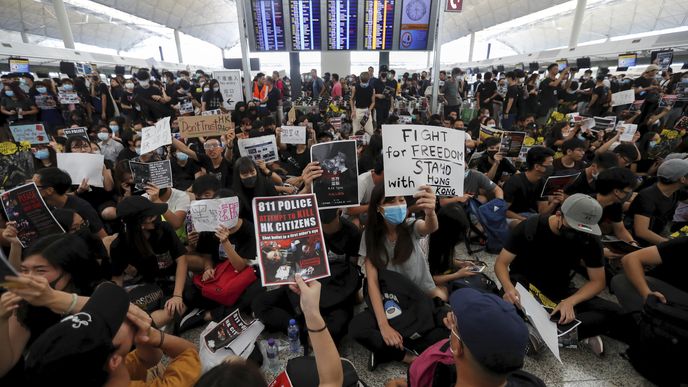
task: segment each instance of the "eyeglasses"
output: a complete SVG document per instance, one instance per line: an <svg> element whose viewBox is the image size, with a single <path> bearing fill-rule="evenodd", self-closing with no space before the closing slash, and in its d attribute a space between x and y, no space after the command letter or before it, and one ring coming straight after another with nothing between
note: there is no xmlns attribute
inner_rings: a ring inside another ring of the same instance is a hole
<svg viewBox="0 0 688 387"><path fill-rule="evenodd" d="M204 144L204 149L209 150L218 149L216 148L220 148L223 146L216 144Z"/></svg>

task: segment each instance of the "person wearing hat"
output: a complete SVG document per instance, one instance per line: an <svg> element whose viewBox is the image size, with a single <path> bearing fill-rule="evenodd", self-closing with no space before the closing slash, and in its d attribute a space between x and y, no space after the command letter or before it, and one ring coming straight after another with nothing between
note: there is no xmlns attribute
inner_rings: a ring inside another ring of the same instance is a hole
<svg viewBox="0 0 688 387"><path fill-rule="evenodd" d="M650 64L645 70L640 77L635 80L633 85L635 94L636 94L635 99L638 100L643 100L647 99L650 95L659 93L661 89L655 82L655 78L659 69L658 65Z"/></svg>
<svg viewBox="0 0 688 387"><path fill-rule="evenodd" d="M658 182L640 191L629 207L628 214L633 220L633 226L632 230L637 240L646 246L655 245L668 240L664 235L667 227L677 207L679 196L679 190L688 185L688 160L682 159L673 159L662 162L657 171Z"/></svg>
<svg viewBox="0 0 688 387"><path fill-rule="evenodd" d="M123 287L125 270L130 265L136 269L137 276L127 281L127 285L147 284L139 289L146 289L145 294L132 295L132 299L146 300L145 304L138 304L152 316L156 326L161 327L171 321L175 315L182 316L186 309L183 299L183 290L186 283L188 268L186 257L186 249L169 223L161 221L161 216L167 211L168 203L154 203L142 196L130 196L124 198L116 207L117 218L121 220L124 226L111 245L110 252L112 263L112 281Z"/></svg>
<svg viewBox="0 0 688 387"><path fill-rule="evenodd" d="M129 296L123 289L112 283L102 283L95 291L78 313L64 317L62 321L46 330L30 347L26 357L25 370L29 386L61 385L90 387L99 386L192 386L200 375L201 368L199 355L193 343L160 331L151 326L151 318L143 311L129 303ZM164 354L171 359L164 373L150 381L146 381L148 369L157 365ZM130 352L134 343L137 349Z"/></svg>
<svg viewBox="0 0 688 387"><path fill-rule="evenodd" d="M521 296L515 288L515 283L519 282L532 291L536 289L545 305L553 308L552 316L557 317L559 322L565 324L577 319L581 321L578 331L579 339L586 339L595 353L599 355L603 352L603 344L599 335L607 332L612 325L613 320L620 312L619 306L596 296L605 288L605 275L602 245L600 239L601 231L598 224L603 214L603 209L597 201L588 195L574 194L564 201L560 211L553 215L543 215L532 217L518 225L513 231L497 258L494 269L497 276L503 287L505 300L515 304L520 304ZM589 279L580 289L570 287L570 272L580 265L582 259Z"/></svg>

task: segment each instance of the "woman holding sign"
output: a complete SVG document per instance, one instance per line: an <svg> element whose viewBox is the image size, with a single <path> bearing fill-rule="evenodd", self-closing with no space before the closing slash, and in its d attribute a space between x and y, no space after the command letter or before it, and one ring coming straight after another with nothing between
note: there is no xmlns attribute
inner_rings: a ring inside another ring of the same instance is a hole
<svg viewBox="0 0 688 387"><path fill-rule="evenodd" d="M371 351L369 367L372 371L379 363L391 361L402 361L410 365L417 355L411 351L420 352L446 336L448 332L444 329L431 324L419 330L411 329L404 332L414 332L405 337L398 331L400 324L413 325L416 320L428 318L432 321L432 315L422 316L416 313L428 303L432 304L431 297L443 297L441 290L436 287L430 272L427 260L420 245L421 238L438 230L438 220L435 211L436 198L431 188L423 185L414 196L416 200L415 206L424 212L426 218L419 220L407 219L406 199L402 196L390 197L385 196L384 184L380 183L373 190L368 211L368 226L363 234L359 255L365 258L368 310L354 317L349 328L350 333L355 340ZM393 288L391 281L387 281L384 288L378 280L389 271L396 272L407 279L410 287L403 285ZM424 292L428 299L417 295L417 290ZM407 292L415 293L416 299Z"/></svg>

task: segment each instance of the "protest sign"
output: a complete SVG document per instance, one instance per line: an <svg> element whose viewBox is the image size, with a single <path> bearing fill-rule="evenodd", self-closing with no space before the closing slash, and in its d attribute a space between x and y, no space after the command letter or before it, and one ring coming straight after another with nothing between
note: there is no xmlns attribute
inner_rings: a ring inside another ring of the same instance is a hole
<svg viewBox="0 0 688 387"><path fill-rule="evenodd" d="M314 194L271 197L258 197L253 199L253 208L258 258L261 270L261 278L263 286L290 284L295 283L295 274L301 274L304 280L311 280L330 276L330 270L322 232L316 199Z"/></svg>
<svg viewBox="0 0 688 387"><path fill-rule="evenodd" d="M83 127L79 127L75 128L64 128L63 131L68 140L77 137L90 144L91 142L89 137L87 128Z"/></svg>
<svg viewBox="0 0 688 387"><path fill-rule="evenodd" d="M205 116L218 115L222 114L222 110L220 109L215 109L213 110L208 110L201 112L201 116Z"/></svg>
<svg viewBox="0 0 688 387"><path fill-rule="evenodd" d="M526 288L518 282L515 287L520 297L520 303L528 319L539 333L541 338L557 359L561 362L559 351L559 343L556 323L551 321L549 314L545 309Z"/></svg>
<svg viewBox="0 0 688 387"><path fill-rule="evenodd" d="M81 102L79 97L77 93L75 92L59 92L58 95L58 99L60 104L66 105L73 104L78 104Z"/></svg>
<svg viewBox="0 0 688 387"><path fill-rule="evenodd" d="M367 133L362 134L364 135L352 135L347 138L350 140L355 140L357 144L357 146L361 146L368 145L370 139L370 135Z"/></svg>
<svg viewBox="0 0 688 387"><path fill-rule="evenodd" d="M221 225L227 228L232 228L237 225L239 216L239 204L238 197L228 197L224 198L203 200L196 200L191 203L189 211L193 224L194 230L198 232L215 232L218 228Z"/></svg>
<svg viewBox="0 0 688 387"><path fill-rule="evenodd" d="M663 107L672 108L678 99L678 95L673 94L675 95L662 95L660 99L658 107L663 108Z"/></svg>
<svg viewBox="0 0 688 387"><path fill-rule="evenodd" d="M104 156L100 154L80 153L57 153L57 167L63 170L69 174L72 180L72 184L79 185L84 178L88 179L88 184L95 187L103 187L103 176Z"/></svg>
<svg viewBox="0 0 688 387"><path fill-rule="evenodd" d="M220 92L224 100L223 102L225 109L234 110L237 102L244 100L243 89L241 74L240 70L229 70L225 71L217 71L213 72L213 77L218 81L220 88Z"/></svg>
<svg viewBox="0 0 688 387"><path fill-rule="evenodd" d="M461 131L441 127L417 125L383 125L383 159L385 167L384 183L386 196L402 196L415 194L421 186L426 185L432 186L437 196L463 196L463 189L465 162L465 134Z"/></svg>
<svg viewBox="0 0 688 387"><path fill-rule="evenodd" d="M194 113L194 109L193 104L190 98L182 99L179 103L179 114L182 115L193 113Z"/></svg>
<svg viewBox="0 0 688 387"><path fill-rule="evenodd" d="M677 101L688 101L688 81L686 80L682 80L682 81L676 84L674 92L677 96Z"/></svg>
<svg viewBox="0 0 688 387"><path fill-rule="evenodd" d="M623 128L623 133L620 137L619 140L623 142L632 142L638 127L638 125L634 124L628 124L625 123L617 125L617 130Z"/></svg>
<svg viewBox="0 0 688 387"><path fill-rule="evenodd" d="M688 116L683 116L675 123L674 128L676 130L688 130Z"/></svg>
<svg viewBox="0 0 688 387"><path fill-rule="evenodd" d="M306 144L306 136L307 128L304 126L282 126L281 129L280 141L284 144Z"/></svg>
<svg viewBox="0 0 688 387"><path fill-rule="evenodd" d="M629 111L632 112L640 111L645 100L635 100L629 107Z"/></svg>
<svg viewBox="0 0 688 387"><path fill-rule="evenodd" d="M151 183L155 185L159 188L167 188L172 187L173 184L170 160L164 160L148 163L136 162L130 161L129 164L132 173L136 191L144 191L146 184Z"/></svg>
<svg viewBox="0 0 688 387"><path fill-rule="evenodd" d="M219 136L226 133L233 128L230 116L223 113L223 115L197 116L183 116L178 118L179 127L179 131L184 138L204 137L213 136Z"/></svg>
<svg viewBox="0 0 688 387"><path fill-rule="evenodd" d="M18 234L18 239L24 248L28 247L31 243L43 236L59 233L64 233L64 229L58 223L44 201L40 194L34 182L7 191L2 194L2 205L8 220L16 222L16 226Z"/></svg>
<svg viewBox="0 0 688 387"><path fill-rule="evenodd" d="M239 139L238 144L241 157L247 156L256 161L262 160L267 163L279 160L278 159L278 152L276 144L276 139L275 135L267 135L253 138Z"/></svg>
<svg viewBox="0 0 688 387"><path fill-rule="evenodd" d="M34 173L34 158L31 149L31 145L27 142L20 143L8 142L2 142L0 145L0 189L7 190L15 187L19 185L23 185L26 181L31 179Z"/></svg>
<svg viewBox="0 0 688 387"><path fill-rule="evenodd" d="M616 116L611 116L607 117L594 117L595 122L595 126L592 130L598 131L602 130L609 131L613 130L615 128L617 119Z"/></svg>
<svg viewBox="0 0 688 387"><path fill-rule="evenodd" d="M340 132L342 126L342 122L341 118L331 118L329 121L329 122L332 126L336 132Z"/></svg>
<svg viewBox="0 0 688 387"><path fill-rule="evenodd" d="M357 148L355 139L317 144L311 147L311 160L319 162L323 172L321 177L312 182L312 191L316 196L319 209L358 206L360 202L358 196L358 181Z"/></svg>
<svg viewBox="0 0 688 387"><path fill-rule="evenodd" d="M594 130L595 126L596 126L596 122L594 118L586 118L582 120L581 121L580 128L584 130Z"/></svg>
<svg viewBox="0 0 688 387"><path fill-rule="evenodd" d="M144 127L141 131L141 154L149 153L163 146L171 144L171 138L170 117L165 117L157 122L154 126Z"/></svg>
<svg viewBox="0 0 688 387"><path fill-rule="evenodd" d="M520 132L504 131L501 136L500 149L501 153L505 153L506 157L518 157L520 153L526 134L525 132Z"/></svg>
<svg viewBox="0 0 688 387"><path fill-rule="evenodd" d="M413 118L412 116L406 115L400 115L399 114L398 119L399 124L412 124Z"/></svg>
<svg viewBox="0 0 688 387"><path fill-rule="evenodd" d="M544 197L552 195L558 190L562 190L577 179L581 172L573 174L558 176L552 176L548 177L544 185L543 189L541 193L541 197Z"/></svg>
<svg viewBox="0 0 688 387"><path fill-rule="evenodd" d="M231 349L235 355L241 355L246 347L254 342L257 337L264 328L264 325L256 319L251 319L247 322L238 309L231 313L221 321L211 330L203 336L205 343L210 350L214 352L223 347ZM247 334L252 331L257 332L247 340Z"/></svg>
<svg viewBox="0 0 688 387"><path fill-rule="evenodd" d="M480 140L483 140L490 137L499 136L502 131L498 129L496 129L492 127L481 125L480 128L479 136Z"/></svg>
<svg viewBox="0 0 688 387"><path fill-rule="evenodd" d="M635 92L632 88L628 90L622 91L612 94L612 107L631 104L635 101Z"/></svg>
<svg viewBox="0 0 688 387"><path fill-rule="evenodd" d="M35 124L17 125L10 125L10 129L13 138L15 142L21 142L25 141L33 145L38 144L48 144L50 141L50 139L44 128L43 124L39 123L33 123Z"/></svg>
<svg viewBox="0 0 688 387"><path fill-rule="evenodd" d="M37 107L41 110L52 110L57 108L57 102L55 98L51 95L47 94L43 95L39 94L34 96L34 100Z"/></svg>

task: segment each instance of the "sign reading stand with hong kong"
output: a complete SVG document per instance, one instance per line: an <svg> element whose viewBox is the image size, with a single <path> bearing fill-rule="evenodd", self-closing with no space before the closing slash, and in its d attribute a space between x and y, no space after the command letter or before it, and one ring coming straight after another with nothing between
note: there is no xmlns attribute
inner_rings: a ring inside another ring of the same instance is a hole
<svg viewBox="0 0 688 387"><path fill-rule="evenodd" d="M465 170L465 135L463 131L434 126L414 125L383 125L382 135L383 139L384 180L386 196L403 196L415 194L421 186L426 185L433 187L436 196L462 196Z"/></svg>

